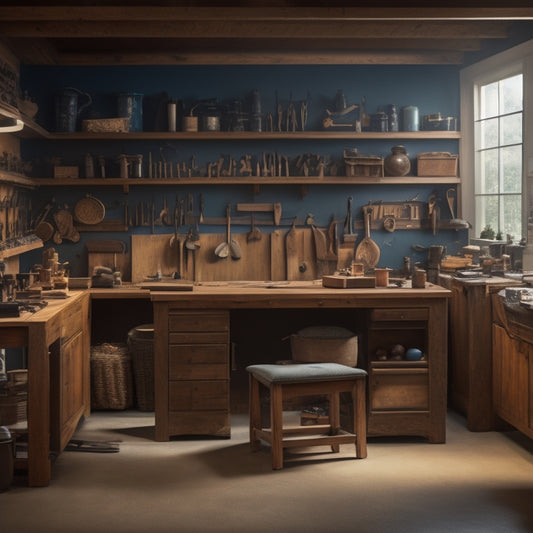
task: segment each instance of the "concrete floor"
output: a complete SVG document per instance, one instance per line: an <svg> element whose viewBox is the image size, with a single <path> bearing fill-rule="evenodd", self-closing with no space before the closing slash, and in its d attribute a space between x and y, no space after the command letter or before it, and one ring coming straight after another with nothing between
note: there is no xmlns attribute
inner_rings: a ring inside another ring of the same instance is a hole
<svg viewBox="0 0 533 533"><path fill-rule="evenodd" d="M355 460L352 446L341 446L341 454L333 455L316 448L292 454L283 471L271 471L268 449L252 454L248 446L247 415L235 415L232 419L232 439L183 438L161 443L153 441L153 414L136 411L120 412L95 412L80 428L74 437L89 440L120 440L120 452L112 454L65 452L56 460L51 485L45 488L27 488L20 481L0 496L0 521L2 531L101 533L164 532L211 532L350 533L533 532L533 442L518 433L473 433L466 430L464 419L455 413L447 415L447 444L432 445L421 439L370 439L367 459Z"/></svg>

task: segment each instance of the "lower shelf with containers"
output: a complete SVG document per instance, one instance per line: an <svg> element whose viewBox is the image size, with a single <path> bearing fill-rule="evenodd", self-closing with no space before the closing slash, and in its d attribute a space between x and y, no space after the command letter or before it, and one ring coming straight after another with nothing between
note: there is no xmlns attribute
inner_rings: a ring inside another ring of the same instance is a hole
<svg viewBox="0 0 533 533"><path fill-rule="evenodd" d="M398 435L398 423L405 424L401 432L406 435L416 434L416 418L430 411L429 377L430 360L427 353L427 343L429 313L426 308L410 308L406 309L375 309L370 313L367 337L367 366L369 377L368 393L369 399L369 435L382 436L387 435L391 429Z"/></svg>

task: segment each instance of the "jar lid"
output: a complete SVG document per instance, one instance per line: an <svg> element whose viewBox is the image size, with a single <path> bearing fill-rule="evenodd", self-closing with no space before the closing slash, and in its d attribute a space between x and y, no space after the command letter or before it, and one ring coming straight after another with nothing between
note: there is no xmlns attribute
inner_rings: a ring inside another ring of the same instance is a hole
<svg viewBox="0 0 533 533"><path fill-rule="evenodd" d="M0 442L3 442L11 440L12 437L10 432L8 428L5 426L0 426Z"/></svg>

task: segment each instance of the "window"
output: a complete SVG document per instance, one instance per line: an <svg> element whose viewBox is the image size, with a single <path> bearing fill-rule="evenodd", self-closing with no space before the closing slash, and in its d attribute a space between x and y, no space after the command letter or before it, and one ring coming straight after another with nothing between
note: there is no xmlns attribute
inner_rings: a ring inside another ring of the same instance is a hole
<svg viewBox="0 0 533 533"><path fill-rule="evenodd" d="M516 75L478 86L479 115L475 121L475 185L474 189L475 201L475 231L478 236L482 229L489 226L504 237L510 235L517 239L522 238L522 206L523 114L523 74Z"/></svg>
<svg viewBox="0 0 533 533"><path fill-rule="evenodd" d="M472 224L469 239L479 238L482 230L488 225L505 240L507 234L512 235L516 244L522 237L528 237L528 214L533 208L533 87L533 40L522 44L461 70L461 127L462 137L460 149L461 201L461 216ZM528 244L533 244L529 237ZM528 191L532 197L528 199Z"/></svg>

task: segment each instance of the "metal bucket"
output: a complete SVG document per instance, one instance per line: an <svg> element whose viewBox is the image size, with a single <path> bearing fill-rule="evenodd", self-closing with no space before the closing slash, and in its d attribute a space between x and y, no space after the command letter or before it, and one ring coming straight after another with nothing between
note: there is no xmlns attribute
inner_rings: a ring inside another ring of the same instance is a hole
<svg viewBox="0 0 533 533"><path fill-rule="evenodd" d="M92 99L90 95L74 88L67 87L60 93L56 95L56 131L63 133L74 133L77 129L77 125L78 117L82 111L92 103ZM85 101L81 106L79 104L80 97L84 97Z"/></svg>

